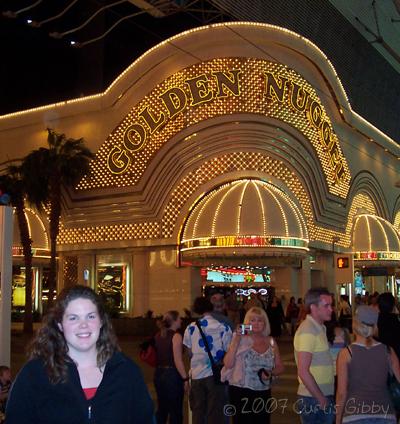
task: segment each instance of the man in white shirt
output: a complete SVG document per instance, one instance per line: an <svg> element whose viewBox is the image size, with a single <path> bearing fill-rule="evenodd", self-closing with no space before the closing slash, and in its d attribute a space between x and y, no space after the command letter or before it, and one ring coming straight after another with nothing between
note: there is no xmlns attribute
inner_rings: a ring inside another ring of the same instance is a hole
<svg viewBox="0 0 400 424"><path fill-rule="evenodd" d="M225 386L221 384L217 384L214 379L211 363L204 340L195 321L186 328L184 335L183 343L189 351L191 359L190 365L191 385L189 396L189 400L192 413L192 424L220 424L224 422L224 405L226 401L226 393ZM212 317L211 313L213 309L211 302L207 298L199 297L195 299L193 308L194 312L202 317L197 320L205 336L212 356L215 363L221 363L230 343L232 336L232 332L229 326Z"/></svg>

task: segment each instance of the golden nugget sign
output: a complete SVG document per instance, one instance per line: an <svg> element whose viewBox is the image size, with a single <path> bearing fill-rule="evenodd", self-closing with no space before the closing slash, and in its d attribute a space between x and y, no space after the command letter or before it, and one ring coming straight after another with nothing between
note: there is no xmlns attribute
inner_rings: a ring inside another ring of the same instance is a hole
<svg viewBox="0 0 400 424"><path fill-rule="evenodd" d="M182 138L191 134L188 129L195 133L198 124L224 117L231 116L233 120L240 121L240 114L252 114L286 123L297 131L296 137L302 137L312 145L318 159L330 193L346 199L349 189L351 176L346 160L342 153L338 138L334 132L330 121L315 89L299 74L285 65L257 58L231 57L229 58L217 58L199 63L180 70L157 84L132 108L111 133L96 155L96 160L92 161L90 173L79 183L78 189L92 189L106 187L128 187L136 185L148 168L150 163L166 143L179 143ZM277 125L269 121L266 125Z"/></svg>
<svg viewBox="0 0 400 424"><path fill-rule="evenodd" d="M159 100L164 110L156 116L147 105L138 115L138 119L125 130L122 149L117 146L112 149L108 157L108 166L111 171L116 174L122 173L126 171L131 162L130 153L143 149L150 136L156 132L161 130L167 123L181 113L187 108L210 102L217 98L229 97L229 95L240 96L240 84L239 80L240 70L231 70L227 72L215 71L209 76L202 74L184 81L184 86L180 87L172 87L159 96ZM210 79L213 79L217 86L217 91L212 90L210 86Z"/></svg>
<svg viewBox="0 0 400 424"><path fill-rule="evenodd" d="M231 69L223 71L215 71L208 74L203 73L184 80L182 86L174 86L161 93L157 99L160 111L156 113L150 106L146 106L138 113L135 121L125 129L122 146L114 146L108 155L108 166L111 172L115 174L125 173L132 161L132 153L143 149L150 138L165 127L169 122L188 109L197 107L202 104L211 103L218 99L227 99L232 96L246 96L242 89L243 69ZM330 123L324 112L320 102L312 97L310 92L301 85L290 78L279 73L265 72L259 76L263 81L261 95L270 102L284 103L298 113L304 114L310 125L319 132L319 142L329 159L329 164L333 172L335 183L341 182L345 174L344 159L341 153Z"/></svg>

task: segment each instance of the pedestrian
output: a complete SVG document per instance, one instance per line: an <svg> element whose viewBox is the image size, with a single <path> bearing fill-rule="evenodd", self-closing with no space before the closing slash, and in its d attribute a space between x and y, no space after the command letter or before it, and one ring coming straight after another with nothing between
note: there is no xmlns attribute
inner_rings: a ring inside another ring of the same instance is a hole
<svg viewBox="0 0 400 424"><path fill-rule="evenodd" d="M295 297L292 296L290 299L288 306L287 304L285 320L290 326L290 333L293 337L296 329L299 313L299 307L296 303Z"/></svg>
<svg viewBox="0 0 400 424"><path fill-rule="evenodd" d="M222 293L216 292L212 294L211 293L210 300L213 307L213 310L211 314L214 318L224 324L226 324L231 328L229 329L233 330L233 323L229 318L226 313L226 308L224 295Z"/></svg>
<svg viewBox="0 0 400 424"><path fill-rule="evenodd" d="M338 305L337 312L338 319L341 326L347 328L351 333L352 329L352 312L351 307L349 303L349 299L347 295L341 295L340 298Z"/></svg>
<svg viewBox="0 0 400 424"><path fill-rule="evenodd" d="M224 359L224 367L222 371L222 381L229 381L229 393L230 403L235 407L236 413L232 416L234 424L253 423L268 424L270 420L270 413L271 385L274 378L283 372L284 368L276 341L270 335L270 326L268 318L264 310L258 307L253 307L246 314L243 326L238 326L228 351ZM242 407L246 402L246 408Z"/></svg>
<svg viewBox="0 0 400 424"><path fill-rule="evenodd" d="M298 391L298 399L295 405L303 424L332 424L334 413L334 370L328 342L326 335L326 329L323 323L331 319L332 311L332 296L326 288L310 288L305 296L305 306L307 313L305 320L301 323L294 336L294 350L298 373L299 384Z"/></svg>
<svg viewBox="0 0 400 424"><path fill-rule="evenodd" d="M379 294L378 301L379 312L377 325L378 329L378 338L380 342L392 347L400 361L400 322L398 314L394 313L395 309L395 298L390 292Z"/></svg>
<svg viewBox="0 0 400 424"><path fill-rule="evenodd" d="M327 322L326 321L325 325L327 329L327 337L329 345L330 352L332 357L332 361L334 369L335 382L334 389L334 393L336 396L337 386L337 377L336 364L338 355L341 350L345 347L349 345L351 341L349 332L347 328L343 327L336 321L332 322Z"/></svg>
<svg viewBox="0 0 400 424"><path fill-rule="evenodd" d="M67 424L92 422L98 424L148 424L153 422L153 405L139 368L133 361L119 351L116 338L110 322L100 298L90 287L75 285L62 291L47 315L30 348L30 359L17 376L12 386L6 409L6 424Z"/></svg>
<svg viewBox="0 0 400 424"><path fill-rule="evenodd" d="M188 391L189 385L189 378L186 372L182 356L182 351L183 347L181 334L179 332L181 325L181 318L178 312L173 310L165 313L161 322L161 327L159 332L154 336L156 352L156 368L154 378L154 383L157 395L158 402L158 406L156 414L157 424L166 424L169 416L169 424L183 424L183 406L184 390Z"/></svg>
<svg viewBox="0 0 400 424"><path fill-rule="evenodd" d="M190 384L189 401L192 412L192 424L220 424L224 422L224 406L227 400L225 386L219 381L217 381L217 373L214 377L210 355L214 364L221 364L231 341L232 336L232 332L228 325L224 324L212 317L211 313L213 309L211 302L207 298L201 297L195 298L193 309L196 314L200 315L199 319L189 324L184 333L183 343L189 351L190 361Z"/></svg>
<svg viewBox="0 0 400 424"><path fill-rule="evenodd" d="M305 320L306 316L307 316L307 312L302 298L298 298L297 304L299 308L298 320L297 321L297 326L296 330L303 320Z"/></svg>
<svg viewBox="0 0 400 424"><path fill-rule="evenodd" d="M4 413L5 411L7 401L11 384L11 371L9 367L4 365L0 366L0 413Z"/></svg>
<svg viewBox="0 0 400 424"><path fill-rule="evenodd" d="M355 311L358 307L359 306L363 304L363 303L361 294L357 294L354 299Z"/></svg>
<svg viewBox="0 0 400 424"><path fill-rule="evenodd" d="M394 351L383 344L374 340L373 338L378 318L378 313L376 308L366 305L362 305L357 308L353 322L353 329L356 339L350 346L340 351L337 363L338 385L336 400L336 424L346 423L359 424L396 424L395 412L392 405L387 384L388 372L392 370L397 380L400 381L400 371L398 359Z"/></svg>
<svg viewBox="0 0 400 424"><path fill-rule="evenodd" d="M271 301L267 307L267 313L268 317L271 327L271 334L273 337L277 337L281 336L282 332L282 328L285 324L285 318L283 309L280 301L277 296L273 296Z"/></svg>
<svg viewBox="0 0 400 424"><path fill-rule="evenodd" d="M244 305L244 311L245 313L253 307L258 307L262 308L263 306L259 299L257 295L257 293L253 292L250 293L250 298L248 299Z"/></svg>
<svg viewBox="0 0 400 424"><path fill-rule="evenodd" d="M238 325L240 321L239 310L239 303L237 299L237 296L234 290L226 297L225 302L227 313L227 315L229 319L233 324L234 328Z"/></svg>

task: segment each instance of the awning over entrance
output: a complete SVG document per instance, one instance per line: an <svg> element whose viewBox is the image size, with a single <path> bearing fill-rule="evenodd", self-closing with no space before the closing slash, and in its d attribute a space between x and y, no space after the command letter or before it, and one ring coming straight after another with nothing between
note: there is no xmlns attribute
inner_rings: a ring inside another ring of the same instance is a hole
<svg viewBox="0 0 400 424"><path fill-rule="evenodd" d="M400 264L400 241L399 234L390 222L378 216L369 214L360 214L355 217L353 232L353 241L352 243L354 256L354 260L361 265L366 266L395 266Z"/></svg>
<svg viewBox="0 0 400 424"><path fill-rule="evenodd" d="M27 208L25 211L25 215L27 219L30 237L32 240L32 247L34 256L49 256L49 245L47 233L46 229L43 223L41 218L32 210ZM13 256L21 256L23 255L18 222L14 210L13 217Z"/></svg>
<svg viewBox="0 0 400 424"><path fill-rule="evenodd" d="M283 191L272 184L257 180L245 179L225 184L203 197L194 208L186 222L180 246L182 255L185 259L206 258L214 259L221 258L240 258L245 262L245 258L286 257L303 257L308 250L308 236L305 221L298 207Z"/></svg>

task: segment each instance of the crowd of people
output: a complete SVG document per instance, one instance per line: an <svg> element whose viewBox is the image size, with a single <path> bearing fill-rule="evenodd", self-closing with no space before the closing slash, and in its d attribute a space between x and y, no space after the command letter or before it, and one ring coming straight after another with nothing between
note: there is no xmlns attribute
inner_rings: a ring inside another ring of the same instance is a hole
<svg viewBox="0 0 400 424"><path fill-rule="evenodd" d="M399 418L399 411L395 409L387 382L390 374L400 383L400 372L398 352L400 341L400 323L394 297L391 293L376 294L359 299L352 316L347 296L341 296L336 311L333 305L333 295L323 288L316 288L308 291L305 297L305 304L308 311L307 317L299 326L294 338L295 357L298 369L299 385L299 414L303 423L339 424L343 423L362 424L395 424ZM353 341L350 343L350 330L353 334Z"/></svg>
<svg viewBox="0 0 400 424"><path fill-rule="evenodd" d="M193 424L270 423L269 406L276 377L285 371L279 348L279 338L283 330L292 336L299 383L297 394L296 411L302 423L336 423L371 424L396 423L399 416L392 401L387 383L388 374L400 382L400 322L393 295L389 293L357 296L352 309L347 296L341 295L335 307L334 296L325 288L311 288L303 299L291 297L284 311L281 300L274 295L268 303L261 297L253 294L241 309L232 297L216 292L207 297L197 297L192 310L198 316L183 329L179 312L172 310L165 313L151 344L156 351L154 382L157 398L155 410L139 367L120 350L109 319L99 296L90 288L78 285L62 290L29 348L29 360L17 375L11 389L11 369L0 365L0 414L6 413L6 424L110 423L183 424L183 395L188 394ZM189 367L184 356L189 355ZM245 316L239 316L242 308Z"/></svg>
<svg viewBox="0 0 400 424"><path fill-rule="evenodd" d="M270 423L268 403L271 398L271 389L276 377L285 370L279 351L279 337L284 329L292 335L299 382L296 409L302 423L358 423L366 424L395 423L397 418L385 379L390 371L400 380L400 370L397 356L400 344L400 322L396 313L395 298L389 293L358 298L354 317L347 295L341 295L335 307L333 295L325 287L308 290L304 299L290 298L285 313L280 300L274 295L268 304L261 296L252 294L243 308L231 308L231 315L227 311L225 300L232 303L231 295L225 299L222 293L214 293L208 298L200 297L195 300L193 311L199 317L187 326L178 351L175 367L188 393L193 424L230 422L225 413L226 404L234 410L229 413L232 423ZM158 423L166 423L168 415L171 423L182 423L182 416L176 420L172 405L178 405L177 410L182 412L182 395L177 403L169 401L169 413L162 419L157 411ZM184 371L182 359L183 349L190 354L190 366L188 372ZM238 324L237 316L232 311L246 310ZM158 411L162 410L163 395L157 392L159 398ZM372 363L375 367L374 372L366 373ZM367 409L373 402L374 408Z"/></svg>

